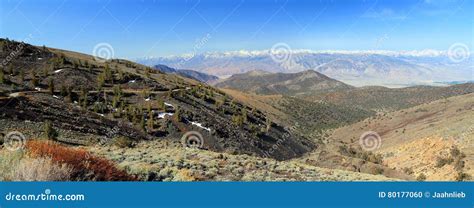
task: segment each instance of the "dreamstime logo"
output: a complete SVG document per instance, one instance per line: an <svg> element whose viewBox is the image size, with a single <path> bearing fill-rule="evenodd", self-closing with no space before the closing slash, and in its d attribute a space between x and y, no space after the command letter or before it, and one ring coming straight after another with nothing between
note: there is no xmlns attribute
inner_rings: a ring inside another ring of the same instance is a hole
<svg viewBox="0 0 474 208"><path fill-rule="evenodd" d="M114 57L114 50L112 46L108 43L100 43L94 46L93 53L94 59L99 62L105 62L105 61Z"/></svg>
<svg viewBox="0 0 474 208"><path fill-rule="evenodd" d="M382 141L380 136L377 132L371 131L367 131L362 134L359 140L359 143L362 148L363 149L367 151L372 151L377 149L381 147Z"/></svg>
<svg viewBox="0 0 474 208"><path fill-rule="evenodd" d="M112 139L118 135L120 131L120 128L118 126L114 126L110 131L107 131L105 136L99 138L99 143L101 144L105 144L109 143L111 139Z"/></svg>
<svg viewBox="0 0 474 208"><path fill-rule="evenodd" d="M470 54L470 52L468 46L462 43L455 43L450 46L448 50L448 55L449 59L453 62L458 63L462 62L469 58Z"/></svg>
<svg viewBox="0 0 474 208"><path fill-rule="evenodd" d="M204 140L203 137L199 132L195 131L191 131L187 132L182 136L181 141L184 147L191 148L202 148L204 144Z"/></svg>
<svg viewBox="0 0 474 208"><path fill-rule="evenodd" d="M292 57L292 51L289 45L285 43L278 43L274 45L273 45L270 51L271 58L276 62L278 63L282 63L290 61Z"/></svg>
<svg viewBox="0 0 474 208"><path fill-rule="evenodd" d="M24 147L26 142L26 138L25 137L22 133L17 131L12 131L14 132L9 132L4 138L4 147L9 150L12 151L14 151L25 148Z"/></svg>

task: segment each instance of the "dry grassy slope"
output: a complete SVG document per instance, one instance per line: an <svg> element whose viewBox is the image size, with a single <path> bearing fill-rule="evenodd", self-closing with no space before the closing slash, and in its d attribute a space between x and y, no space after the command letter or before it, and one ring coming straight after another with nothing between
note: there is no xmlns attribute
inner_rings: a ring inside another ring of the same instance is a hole
<svg viewBox="0 0 474 208"><path fill-rule="evenodd" d="M150 142L142 142L133 148L101 147L102 146L87 147L89 151L114 161L121 167L126 169L130 173L138 175L141 180L164 181L258 181L387 181L398 180L379 175L374 175L349 171L316 167L302 163L293 161L277 161L272 159L255 157L244 155L234 155L201 150L180 148L180 144L170 145L163 141L156 141Z"/></svg>
<svg viewBox="0 0 474 208"><path fill-rule="evenodd" d="M381 112L385 112L399 110L453 96L474 93L474 84L470 83L466 84L462 84L445 87L422 86L418 86L402 88L389 88L377 86L369 86L346 90L342 90L326 93L316 93L312 95L308 95L300 96L300 98L310 101L323 101L338 104L344 104L362 108Z"/></svg>
<svg viewBox="0 0 474 208"><path fill-rule="evenodd" d="M287 115L283 112L277 109L273 106L269 104L276 100L278 100L282 98L284 96L280 95L258 95L245 93L240 91L231 89L221 88L221 90L230 95L234 98L241 102L245 104L261 110L270 116L274 121L278 121L287 118Z"/></svg>
<svg viewBox="0 0 474 208"><path fill-rule="evenodd" d="M384 162L388 166L401 170L405 168L412 168L414 176L423 173L427 176L427 180L453 180L457 173L454 169L453 164L444 166L440 168L435 167L437 162L437 157L448 157L450 149L455 146L459 148L467 157L463 159L465 162L465 166L461 171L474 176L474 94L468 94L439 100L429 103L391 113L381 114L352 125L340 128L335 130L330 139L335 142L339 141L357 146L359 145L359 139L362 134L367 131L376 131L381 137L381 147L375 151L384 155Z"/></svg>
<svg viewBox="0 0 474 208"><path fill-rule="evenodd" d="M247 104L261 110L271 117L274 122L280 123L285 126L289 126L298 131L302 134L314 141L318 142L326 136L323 135L325 130L336 128L340 126L351 124L362 120L375 114L375 112L366 110L348 105L334 104L332 103L308 101L284 95L261 95L251 94L247 92L242 92L230 89L221 89L226 93L231 95L239 101Z"/></svg>
<svg viewBox="0 0 474 208"><path fill-rule="evenodd" d="M352 118L361 117L361 114L357 114L358 109L348 109L335 105L331 109L323 108L316 103L295 99L278 95L256 95L228 89L221 89L239 101L262 110L268 115L275 119L274 121L283 123L287 126L291 126L297 131L308 133L307 137L318 144L316 149L303 157L294 159L294 161L300 163L312 166L321 167L332 169L351 171L379 175L384 175L390 178L397 178L405 180L413 180L414 177L402 173L383 166L374 162L373 158L368 159L366 158L340 154L339 148L342 144L338 142L333 143L328 141L329 133L328 124L339 125L343 125L349 122L357 122L357 120L346 118ZM370 115L366 113L366 118ZM320 132L321 128L324 131Z"/></svg>

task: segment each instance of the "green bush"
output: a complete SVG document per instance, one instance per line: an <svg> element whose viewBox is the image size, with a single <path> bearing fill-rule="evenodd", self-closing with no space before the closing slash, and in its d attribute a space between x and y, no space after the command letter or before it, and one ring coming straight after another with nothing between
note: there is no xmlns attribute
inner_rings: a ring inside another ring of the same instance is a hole
<svg viewBox="0 0 474 208"><path fill-rule="evenodd" d="M52 140L55 140L57 138L58 134L58 133L53 127L53 126L52 122L48 120L48 121L45 122L44 125L43 129L45 138Z"/></svg>
<svg viewBox="0 0 474 208"><path fill-rule="evenodd" d="M456 181L467 181L471 179L472 178L471 175L467 174L468 173L458 172L455 178Z"/></svg>
<svg viewBox="0 0 474 208"><path fill-rule="evenodd" d="M403 172L409 175L412 175L414 172L412 168L405 167L404 169L403 167Z"/></svg>
<svg viewBox="0 0 474 208"><path fill-rule="evenodd" d="M121 136L122 137L118 137L113 140L113 144L118 147L123 148L130 148L134 147L134 141L127 137Z"/></svg>
<svg viewBox="0 0 474 208"><path fill-rule="evenodd" d="M424 173L420 173L416 179L418 181L425 181L427 179L425 174Z"/></svg>
<svg viewBox="0 0 474 208"><path fill-rule="evenodd" d="M450 158L437 157L436 162L436 163L435 167L440 168L448 164L450 164L454 161L453 158L449 157Z"/></svg>

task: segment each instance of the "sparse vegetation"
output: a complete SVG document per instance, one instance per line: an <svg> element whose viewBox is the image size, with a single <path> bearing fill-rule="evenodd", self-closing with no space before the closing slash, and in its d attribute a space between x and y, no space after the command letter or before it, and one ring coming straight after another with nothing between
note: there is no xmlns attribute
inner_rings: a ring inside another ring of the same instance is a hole
<svg viewBox="0 0 474 208"><path fill-rule="evenodd" d="M409 175L415 174L414 173L414 172L412 168L405 167L404 169L403 167L403 172Z"/></svg>
<svg viewBox="0 0 474 208"><path fill-rule="evenodd" d="M435 167L440 168L444 166L445 165L450 164L454 161L453 158L450 157L446 158L441 157L437 157L436 163Z"/></svg>
<svg viewBox="0 0 474 208"><path fill-rule="evenodd" d="M458 172L456 175L455 180L458 181L468 181L472 179L472 176L466 173L462 172Z"/></svg>
<svg viewBox="0 0 474 208"><path fill-rule="evenodd" d="M186 150L179 147L172 148L168 147L164 149L165 141L153 141L151 142L141 142L131 149L112 148L110 151L104 151L104 147L90 147L89 150L95 153L102 155L115 161L135 175L141 180L152 181L227 181L231 180L254 181L297 181L306 180L310 181L359 180L391 180L380 175L373 175L333 169L320 168L290 161L276 161L271 159L255 157L244 155L234 155L202 150ZM147 161L144 165L143 161Z"/></svg>
<svg viewBox="0 0 474 208"><path fill-rule="evenodd" d="M5 82L5 78L3 70L3 69L4 68L0 69L0 84L4 84Z"/></svg>
<svg viewBox="0 0 474 208"><path fill-rule="evenodd" d="M51 77L48 81L48 90L51 95L55 94L54 93L55 88L54 85L54 81Z"/></svg>
<svg viewBox="0 0 474 208"><path fill-rule="evenodd" d="M345 155L351 157L359 158L365 161L371 162L377 164L382 164L383 162L383 158L381 155L372 153L372 152L365 151L360 148L356 148L350 147L346 145L341 145L343 146L339 146L339 152L343 155Z"/></svg>
<svg viewBox="0 0 474 208"><path fill-rule="evenodd" d="M49 121L44 122L43 132L45 137L46 138L50 140L55 140L57 138L58 134L58 133L54 128L52 122L48 120Z"/></svg>
<svg viewBox="0 0 474 208"><path fill-rule="evenodd" d="M126 137L121 136L119 137L114 138L113 143L115 145L118 147L123 148L132 148L134 145L133 139L132 141L131 139Z"/></svg>
<svg viewBox="0 0 474 208"><path fill-rule="evenodd" d="M18 165L15 166L13 170L10 174L9 179L13 181L69 181L72 172L72 168L65 164L59 164L54 162L48 158L38 157L40 158L25 158L20 161Z"/></svg>
<svg viewBox="0 0 474 208"><path fill-rule="evenodd" d="M426 175L424 173L420 173L417 177L416 180L419 181L425 181L426 179Z"/></svg>

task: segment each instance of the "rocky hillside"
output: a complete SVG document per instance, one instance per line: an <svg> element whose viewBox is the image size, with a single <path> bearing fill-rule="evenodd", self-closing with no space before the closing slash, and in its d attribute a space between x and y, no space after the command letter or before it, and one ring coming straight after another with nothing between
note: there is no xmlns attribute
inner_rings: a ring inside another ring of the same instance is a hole
<svg viewBox="0 0 474 208"><path fill-rule="evenodd" d="M418 86L402 88L389 88L377 86L355 88L346 90L341 90L325 93L318 93L311 95L304 95L298 97L310 101L322 101L335 104L342 104L349 105L369 110L380 111L391 111L411 107L441 99L459 95L469 94L474 92L474 83L465 83L467 84L462 84L443 87L423 86Z"/></svg>
<svg viewBox="0 0 474 208"><path fill-rule="evenodd" d="M194 79L201 82L208 83L212 83L216 82L219 78L215 76L206 74L204 73L193 70L185 69L176 69L163 65L159 64L161 65L156 65L152 67L162 72L170 74L176 74L187 78Z"/></svg>
<svg viewBox="0 0 474 208"><path fill-rule="evenodd" d="M252 71L242 74L233 75L229 78L217 84L215 87L235 89L245 92L252 92L258 94L282 94L294 96L294 95L309 94L316 92L324 92L345 89L351 89L353 87L339 81L335 80L315 71L310 70L297 73L271 73L260 71Z"/></svg>
<svg viewBox="0 0 474 208"><path fill-rule="evenodd" d="M415 178L430 180L473 180L474 172L474 128L474 93L447 98L390 113L382 113L357 123L336 129L329 139L335 143L341 142L346 147L356 147L360 146L361 135L369 131L375 132L380 136L370 138L372 141L366 143L366 148L381 155L385 165L411 175Z"/></svg>
<svg viewBox="0 0 474 208"><path fill-rule="evenodd" d="M167 74L139 64L124 60L103 60L82 54L44 47L38 47L22 43L1 39L1 49L0 58L7 61L0 74L0 99L1 131L5 133L14 130L21 130L30 138L44 134L43 125L53 129L59 134L49 134L45 136L55 140L76 144L87 144L106 143L123 140L133 141L162 139L179 141L186 132L196 131L201 134L199 141L189 141L200 148L221 152L238 153L284 160L299 156L315 148L315 145L305 138L285 127L274 123L261 111L238 102L225 93L212 87L196 81L172 74Z"/></svg>

